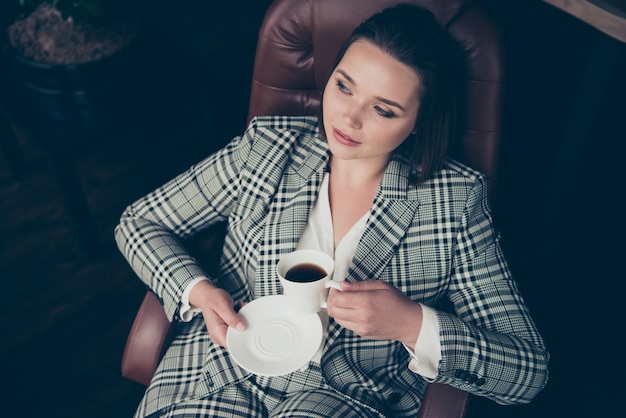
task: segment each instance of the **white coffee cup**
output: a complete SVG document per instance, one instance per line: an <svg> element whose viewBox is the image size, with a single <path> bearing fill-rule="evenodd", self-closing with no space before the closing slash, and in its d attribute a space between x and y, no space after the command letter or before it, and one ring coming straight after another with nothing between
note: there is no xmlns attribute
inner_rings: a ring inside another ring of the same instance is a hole
<svg viewBox="0 0 626 418"><path fill-rule="evenodd" d="M332 274L334 270L334 259L323 252L315 250L297 250L284 256L277 265L277 271L283 290L283 294L287 296L295 312L302 313L316 313L322 308L326 308L326 301L330 287L341 290L340 284L332 280Z"/></svg>

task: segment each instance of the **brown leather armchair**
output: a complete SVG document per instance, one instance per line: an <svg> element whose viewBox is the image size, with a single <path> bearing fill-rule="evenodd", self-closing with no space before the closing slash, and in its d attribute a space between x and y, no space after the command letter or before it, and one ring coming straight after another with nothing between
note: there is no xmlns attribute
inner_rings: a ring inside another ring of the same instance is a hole
<svg viewBox="0 0 626 418"><path fill-rule="evenodd" d="M256 115L315 115L319 108L322 89L331 71L336 53L353 28L376 11L401 2L396 0L275 0L269 7L259 33L252 83L248 119ZM488 177L490 198L493 203L496 186L500 137L501 101L503 82L503 56L499 32L493 22L470 0L406 0L430 9L441 23L459 43L467 58L467 70L465 130L458 144L453 144L454 156L484 173ZM148 291L137 315L126 344L122 365L122 376L143 384L148 384L159 360L171 327L160 304ZM468 399L467 393L443 384L429 384L419 417L463 417ZM219 247L219 234L211 237L211 243Z"/></svg>

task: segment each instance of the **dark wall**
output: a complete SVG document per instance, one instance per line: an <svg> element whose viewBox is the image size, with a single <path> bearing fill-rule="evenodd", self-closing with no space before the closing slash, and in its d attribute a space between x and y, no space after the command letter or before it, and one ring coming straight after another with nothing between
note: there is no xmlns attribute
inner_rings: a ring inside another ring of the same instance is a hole
<svg viewBox="0 0 626 418"><path fill-rule="evenodd" d="M500 407L475 399L469 412L472 417L485 416L544 416L560 410L559 416L612 416L611 407L618 393L623 393L624 384L617 384L619 374L613 369L620 361L622 351L616 343L624 326L618 311L625 275L622 268L624 227L622 222L624 210L620 206L624 180L622 151L626 137L626 84L624 80L626 61L625 45L607 36L585 23L541 1L507 2L485 0L479 1L502 28L507 62L507 76L504 108L502 176L496 210L498 224L503 236L503 244L515 276L551 351L550 383L531 405L520 407ZM564 151L573 154L567 170L557 171ZM602 52L617 51L615 61L602 61ZM573 151L578 140L582 143L579 154ZM555 173L560 173L564 181L555 182ZM576 100L581 100L582 106L576 110Z"/></svg>

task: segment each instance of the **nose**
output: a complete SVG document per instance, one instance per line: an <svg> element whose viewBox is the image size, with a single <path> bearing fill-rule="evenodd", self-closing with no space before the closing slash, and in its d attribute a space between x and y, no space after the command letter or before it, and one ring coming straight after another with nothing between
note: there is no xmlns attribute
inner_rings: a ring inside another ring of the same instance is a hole
<svg viewBox="0 0 626 418"><path fill-rule="evenodd" d="M349 125L351 127L355 129L360 129L362 125L362 114L363 110L361 104L352 104L346 107L345 112L345 118Z"/></svg>

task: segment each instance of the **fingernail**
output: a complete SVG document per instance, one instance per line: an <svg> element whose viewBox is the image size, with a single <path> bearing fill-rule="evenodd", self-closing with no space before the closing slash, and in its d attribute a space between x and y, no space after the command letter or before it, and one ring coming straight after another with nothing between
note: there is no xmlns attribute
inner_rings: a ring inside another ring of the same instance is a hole
<svg viewBox="0 0 626 418"><path fill-rule="evenodd" d="M244 331L246 327L244 323L243 322L239 322L238 324L237 322L236 329L240 331Z"/></svg>

